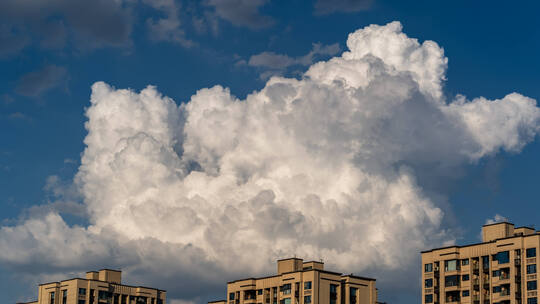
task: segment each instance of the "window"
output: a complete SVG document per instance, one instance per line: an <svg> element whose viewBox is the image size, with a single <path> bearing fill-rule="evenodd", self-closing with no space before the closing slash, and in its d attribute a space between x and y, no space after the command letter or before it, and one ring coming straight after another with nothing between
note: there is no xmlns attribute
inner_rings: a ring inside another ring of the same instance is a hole
<svg viewBox="0 0 540 304"><path fill-rule="evenodd" d="M462 259L461 262L462 266L470 265L469 264L469 259Z"/></svg>
<svg viewBox="0 0 540 304"><path fill-rule="evenodd" d="M533 298L528 298L527 300L527 304L537 304L537 298L535 297Z"/></svg>
<svg viewBox="0 0 540 304"><path fill-rule="evenodd" d="M257 293L258 295L262 295L263 294L263 290L262 289L258 289Z"/></svg>
<svg viewBox="0 0 540 304"><path fill-rule="evenodd" d="M280 299L280 304L291 304L291 298L286 298L281 300Z"/></svg>
<svg viewBox="0 0 540 304"><path fill-rule="evenodd" d="M349 292L350 290L350 299L349 303L352 304L356 304L357 302L357 293L358 289L356 288L350 287Z"/></svg>
<svg viewBox="0 0 540 304"><path fill-rule="evenodd" d="M509 251L505 251L497 253L496 258L499 264L502 264L509 263Z"/></svg>
<svg viewBox="0 0 540 304"><path fill-rule="evenodd" d="M233 291L232 293L229 293L229 300L234 300L235 299L235 295Z"/></svg>
<svg viewBox="0 0 540 304"><path fill-rule="evenodd" d="M54 304L55 300L55 292L53 291L54 292L50 292L50 304Z"/></svg>
<svg viewBox="0 0 540 304"><path fill-rule="evenodd" d="M426 294L425 297L425 303L432 303L433 301L433 295L431 294Z"/></svg>
<svg viewBox="0 0 540 304"><path fill-rule="evenodd" d="M527 284L527 290L536 290L537 288L537 281L528 281Z"/></svg>
<svg viewBox="0 0 540 304"><path fill-rule="evenodd" d="M528 258L532 257L536 257L536 248L529 248L527 249L526 250L526 257Z"/></svg>
<svg viewBox="0 0 540 304"><path fill-rule="evenodd" d="M78 302L78 304L86 304L84 299L79 299Z"/></svg>
<svg viewBox="0 0 540 304"><path fill-rule="evenodd" d="M84 296L82 295L86 295L86 288L79 288L78 293L79 291L79 295Z"/></svg>
<svg viewBox="0 0 540 304"><path fill-rule="evenodd" d="M485 269L489 268L489 256L482 256L482 260L483 268Z"/></svg>
<svg viewBox="0 0 540 304"><path fill-rule="evenodd" d="M462 292L462 296L464 297L468 297L470 295L469 290L465 290Z"/></svg>
<svg viewBox="0 0 540 304"><path fill-rule="evenodd" d="M337 302L337 291L338 285L332 284L330 284L330 304L336 304Z"/></svg>
<svg viewBox="0 0 540 304"><path fill-rule="evenodd" d="M62 304L66 304L67 302L67 290L62 290Z"/></svg>
<svg viewBox="0 0 540 304"><path fill-rule="evenodd" d="M311 281L307 281L305 282L304 283L304 289L307 290L312 289L312 283Z"/></svg>
<svg viewBox="0 0 540 304"><path fill-rule="evenodd" d="M433 287L433 279L429 278L431 279L426 279L425 282L425 288L428 288Z"/></svg>
<svg viewBox="0 0 540 304"><path fill-rule="evenodd" d="M424 267L426 273L428 272L432 272L433 270L433 264L431 263L427 263L429 264L425 264Z"/></svg>
<svg viewBox="0 0 540 304"><path fill-rule="evenodd" d="M304 304L310 304L311 302L311 296L304 296Z"/></svg>
<svg viewBox="0 0 540 304"><path fill-rule="evenodd" d="M527 265L527 274L532 274L536 273L536 264L529 264L531 265Z"/></svg>
<svg viewBox="0 0 540 304"><path fill-rule="evenodd" d="M291 293L291 284L289 283L290 284L285 284L281 286L281 289L284 295L287 295Z"/></svg>
<svg viewBox="0 0 540 304"><path fill-rule="evenodd" d="M494 286L493 289L493 293L497 293L501 292L501 286Z"/></svg>
<svg viewBox="0 0 540 304"><path fill-rule="evenodd" d="M445 285L446 287L459 286L459 276L457 275L454 275L450 276L446 276L445 279Z"/></svg>
<svg viewBox="0 0 540 304"><path fill-rule="evenodd" d="M495 278L496 277L500 276L500 270L496 270L492 272L492 274Z"/></svg>
<svg viewBox="0 0 540 304"><path fill-rule="evenodd" d="M445 270L446 272L450 271L454 271L459 269L458 262L457 264L457 260L449 260L445 261Z"/></svg>
<svg viewBox="0 0 540 304"><path fill-rule="evenodd" d="M106 291L100 290L98 292L98 299L101 300L106 300L110 298L112 298L112 293Z"/></svg>
<svg viewBox="0 0 540 304"><path fill-rule="evenodd" d="M468 274L464 275L462 275L462 281L469 281L469 277L470 278Z"/></svg>

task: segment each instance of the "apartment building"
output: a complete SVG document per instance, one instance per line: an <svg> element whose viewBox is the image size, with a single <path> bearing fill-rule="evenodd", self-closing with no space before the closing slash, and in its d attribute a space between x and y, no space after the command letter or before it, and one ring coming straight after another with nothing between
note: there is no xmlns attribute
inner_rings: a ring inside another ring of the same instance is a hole
<svg viewBox="0 0 540 304"><path fill-rule="evenodd" d="M121 271L107 269L103 269L98 272L92 271L86 273L86 278L75 278L62 281L42 284L39 285L37 301L29 302L24 304L166 304L166 291L154 288L138 286L121 285Z"/></svg>
<svg viewBox="0 0 540 304"><path fill-rule="evenodd" d="M305 262L298 258L277 260L277 274L272 276L256 278L249 278L233 281L227 283L227 299L208 303L213 304L375 304L377 300L377 291L375 285L375 279L356 276L352 274L346 275L336 272L324 270L324 263L316 261Z"/></svg>
<svg viewBox="0 0 540 304"><path fill-rule="evenodd" d="M540 244L540 233L529 227L514 227L513 223L503 222L482 226L482 242L463 246L452 246L434 249L422 252L422 303L429 304L455 303L474 304L537 304L538 300L537 271L537 256Z"/></svg>

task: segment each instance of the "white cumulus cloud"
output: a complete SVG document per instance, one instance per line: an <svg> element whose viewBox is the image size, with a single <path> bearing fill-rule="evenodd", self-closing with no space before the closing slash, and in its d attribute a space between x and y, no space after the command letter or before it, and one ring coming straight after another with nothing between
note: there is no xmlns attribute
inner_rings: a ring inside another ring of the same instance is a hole
<svg viewBox="0 0 540 304"><path fill-rule="evenodd" d="M294 255L326 261L329 268L356 273L372 269L381 272L409 270L421 250L453 239L442 226L443 212L424 189L418 178L421 170L449 170L503 150L516 152L535 137L540 125L540 111L533 99L514 93L497 100L457 98L449 101L444 99L442 88L447 62L442 49L433 41L420 42L405 35L398 21L382 26L372 25L350 34L344 54L311 66L300 80L273 76L262 90L254 92L241 101L221 86L201 89L187 102L179 106L150 86L140 92L114 88L100 81L92 86L91 104L87 111L85 149L75 181L87 209L89 227L68 226L54 211L40 218L34 217L13 226L3 226L0 231L0 263L14 267L31 264L47 265L55 270L88 267L101 263L122 268L130 275L164 285L175 299L194 300L203 282L223 287L227 278L234 278L239 274L261 274L273 271L275 259Z"/></svg>

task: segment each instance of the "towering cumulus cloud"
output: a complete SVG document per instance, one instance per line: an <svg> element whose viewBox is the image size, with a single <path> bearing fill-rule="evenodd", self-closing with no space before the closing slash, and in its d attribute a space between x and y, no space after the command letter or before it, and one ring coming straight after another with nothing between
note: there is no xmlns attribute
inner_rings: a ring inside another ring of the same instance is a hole
<svg viewBox="0 0 540 304"><path fill-rule="evenodd" d="M404 35L399 21L382 26L372 25L348 35L347 50L341 56L312 65L301 79L272 77L263 89L240 101L221 85L200 90L181 106L149 86L139 93L115 88L100 82L92 86L91 105L88 110L86 146L75 181L87 208L90 225L86 227L69 227L58 214L52 213L42 218L31 218L17 226L1 227L0 235L0 262L13 267L42 262L54 270L65 269L76 270L102 262L121 266L128 272L162 278L178 278L164 284L176 293L173 297L192 297L194 285L202 282L223 283L224 279L240 273L260 274L271 270L275 259L294 255L325 260L338 270L360 272L369 267L382 271L406 269L425 246L452 240L441 225L444 214L418 178L424 169L443 172L501 151L517 151L534 138L540 127L540 111L535 100L513 93L496 100L458 98L446 101L442 89L447 63L442 50L433 40L421 43Z"/></svg>

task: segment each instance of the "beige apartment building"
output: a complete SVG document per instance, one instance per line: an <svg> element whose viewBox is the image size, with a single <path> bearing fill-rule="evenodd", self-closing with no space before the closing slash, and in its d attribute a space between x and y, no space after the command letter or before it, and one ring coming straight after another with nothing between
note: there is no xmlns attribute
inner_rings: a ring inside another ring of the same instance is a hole
<svg viewBox="0 0 540 304"><path fill-rule="evenodd" d="M166 304L166 291L154 288L138 286L121 285L121 271L107 269L103 269L98 272L92 271L86 273L86 278L75 278L58 282L45 283L39 285L38 296L38 300L24 304Z"/></svg>
<svg viewBox="0 0 540 304"><path fill-rule="evenodd" d="M512 223L504 222L495 224L483 225L482 230L483 243L460 246L451 246L422 252L422 302L426 304L458 303L469 304L537 304L538 300L537 271L537 255L540 244L540 234L530 227L521 227L515 228Z"/></svg>
<svg viewBox="0 0 540 304"><path fill-rule="evenodd" d="M227 283L227 300L208 302L212 304L375 304L377 300L377 291L375 285L375 279L343 274L324 270L323 262L312 261L306 262L298 258L290 258L277 261L277 275L258 278L248 278Z"/></svg>

